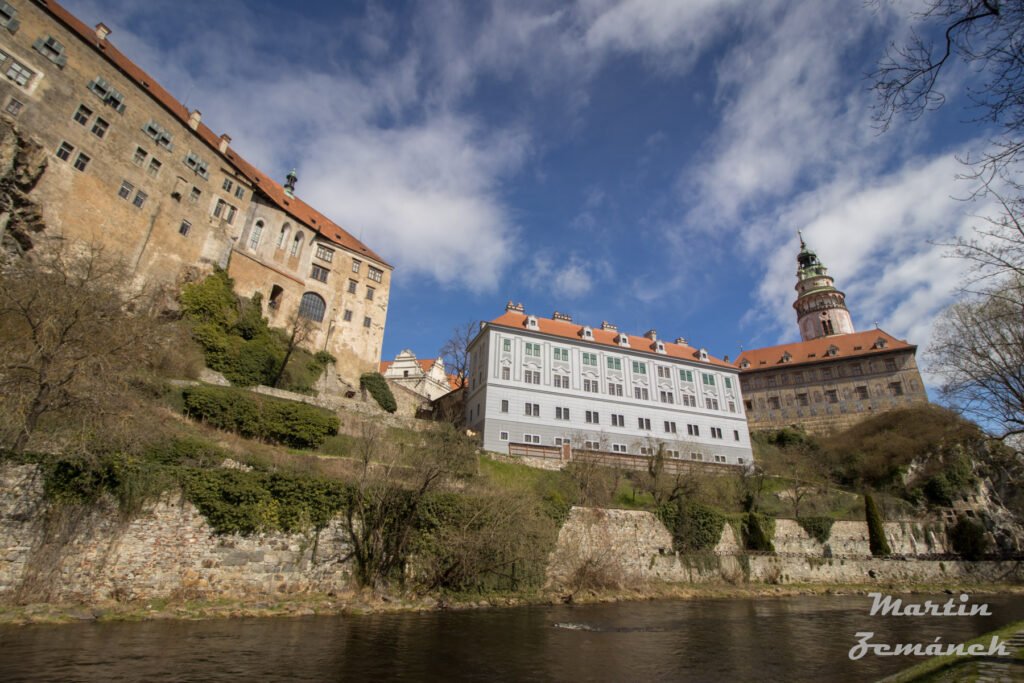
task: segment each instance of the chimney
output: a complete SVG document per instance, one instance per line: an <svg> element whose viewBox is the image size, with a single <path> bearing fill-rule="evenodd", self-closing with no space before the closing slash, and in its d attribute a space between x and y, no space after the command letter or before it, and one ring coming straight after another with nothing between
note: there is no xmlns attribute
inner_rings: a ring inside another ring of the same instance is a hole
<svg viewBox="0 0 1024 683"><path fill-rule="evenodd" d="M647 331L644 335L644 337L652 341L656 341L657 339L657 335L656 331L652 329L652 330Z"/></svg>
<svg viewBox="0 0 1024 683"><path fill-rule="evenodd" d="M515 307L514 310L519 313L524 313L524 308L522 303L518 302Z"/></svg>
<svg viewBox="0 0 1024 683"><path fill-rule="evenodd" d="M685 337L679 337L675 338L675 343L681 345L688 346L688 343Z"/></svg>
<svg viewBox="0 0 1024 683"><path fill-rule="evenodd" d="M198 128L201 118L201 113L199 110L195 110L190 113L189 118L188 124L191 129L195 130Z"/></svg>
<svg viewBox="0 0 1024 683"><path fill-rule="evenodd" d="M219 150L222 154L226 152L231 141L231 137L225 133L220 138L218 145Z"/></svg>
<svg viewBox="0 0 1024 683"><path fill-rule="evenodd" d="M723 359L723 362L728 363L729 363L730 358L728 354L726 354Z"/></svg>
<svg viewBox="0 0 1024 683"><path fill-rule="evenodd" d="M107 36L112 32L106 25L102 23L98 23L95 28L95 33L98 40L105 40Z"/></svg>
<svg viewBox="0 0 1024 683"><path fill-rule="evenodd" d="M551 319L561 321L572 322L572 318L571 315L560 313L556 310L553 315Z"/></svg>
<svg viewBox="0 0 1024 683"><path fill-rule="evenodd" d="M603 330L617 332L618 328L616 325L612 324L607 321L602 321L601 328Z"/></svg>
<svg viewBox="0 0 1024 683"><path fill-rule="evenodd" d="M506 305L505 310L507 312L512 312L516 311L516 307L514 302L510 300L509 300Z"/></svg>

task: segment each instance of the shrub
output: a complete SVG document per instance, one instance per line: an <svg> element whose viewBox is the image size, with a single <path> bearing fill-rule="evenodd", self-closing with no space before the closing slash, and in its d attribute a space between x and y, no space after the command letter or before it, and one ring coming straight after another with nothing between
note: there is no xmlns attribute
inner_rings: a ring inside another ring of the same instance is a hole
<svg viewBox="0 0 1024 683"><path fill-rule="evenodd" d="M263 396L228 387L196 386L185 389L183 393L186 413L219 428L233 431L245 437L272 441L296 448L315 449L329 436L337 433L340 422L337 416L330 411L301 403Z"/></svg>
<svg viewBox="0 0 1024 683"><path fill-rule="evenodd" d="M716 509L700 503L679 499L657 507L655 513L673 535L673 548L680 552L694 552L713 549L721 538L726 519L724 515Z"/></svg>
<svg viewBox="0 0 1024 683"><path fill-rule="evenodd" d="M774 547L771 538L774 534L774 519L758 513L744 513L741 528L745 548L749 550L767 552L774 552Z"/></svg>
<svg viewBox="0 0 1024 683"><path fill-rule="evenodd" d="M984 527L979 523L960 515L956 524L948 530L948 536L955 552L968 560L979 560L989 550L989 541Z"/></svg>
<svg viewBox="0 0 1024 683"><path fill-rule="evenodd" d="M826 516L807 516L797 518L798 523L811 537L824 544L828 541L832 527L834 522L833 518Z"/></svg>
<svg viewBox="0 0 1024 683"><path fill-rule="evenodd" d="M868 527L870 552L875 556L886 556L891 555L891 550L885 535L883 521L874 500L870 494L865 494L865 515Z"/></svg>
<svg viewBox="0 0 1024 683"><path fill-rule="evenodd" d="M944 506L952 506L955 493L953 487L944 473L940 472L926 481L923 487L923 492L928 501L934 504Z"/></svg>
<svg viewBox="0 0 1024 683"><path fill-rule="evenodd" d="M360 378L360 388L369 392L381 408L390 413L394 413L397 408L397 404L393 395L386 381L380 373L365 373Z"/></svg>

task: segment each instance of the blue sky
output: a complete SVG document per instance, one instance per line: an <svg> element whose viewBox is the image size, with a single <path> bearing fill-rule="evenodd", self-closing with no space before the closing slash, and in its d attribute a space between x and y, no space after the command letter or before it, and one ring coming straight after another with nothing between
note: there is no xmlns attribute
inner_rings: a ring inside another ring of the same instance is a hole
<svg viewBox="0 0 1024 683"><path fill-rule="evenodd" d="M955 159L982 149L986 131L961 122L971 117L954 86L948 107L879 135L871 119L873 100L866 77L888 42L906 36L910 3L770 0L755 3L720 0L326 2L65 0L65 6L90 25L102 21L112 28L111 41L188 105L254 164L281 181L292 165L298 168L297 193L395 265L383 358L410 347L420 358L434 355L457 324L499 316L510 299L543 316L558 310L594 326L607 319L632 334L655 328L663 339L683 336L717 356L798 339L792 303L798 228L845 292L857 330L879 326L926 349L933 317L952 297L964 267L937 244L967 234L989 207L956 200L970 193ZM953 86L965 73L952 71Z"/></svg>

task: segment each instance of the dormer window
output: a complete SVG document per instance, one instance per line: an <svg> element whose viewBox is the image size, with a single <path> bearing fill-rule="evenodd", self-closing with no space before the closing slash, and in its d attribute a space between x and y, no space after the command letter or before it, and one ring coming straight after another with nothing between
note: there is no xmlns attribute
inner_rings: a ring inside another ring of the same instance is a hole
<svg viewBox="0 0 1024 683"><path fill-rule="evenodd" d="M655 352L661 354L665 354L666 352L665 346L663 341L658 340L653 344L653 348Z"/></svg>
<svg viewBox="0 0 1024 683"><path fill-rule="evenodd" d="M876 339L873 345L873 348L878 349L883 349L887 347L887 339L880 337Z"/></svg>
<svg viewBox="0 0 1024 683"><path fill-rule="evenodd" d="M531 315L526 317L525 325L527 329L535 330L539 330L538 320L535 315Z"/></svg>
<svg viewBox="0 0 1024 683"><path fill-rule="evenodd" d="M593 333L592 328L588 326L584 326L581 331L581 337L586 340L593 340Z"/></svg>
<svg viewBox="0 0 1024 683"><path fill-rule="evenodd" d="M14 18L17 12L11 5L5 2L0 2L0 27L6 28L11 34L15 34L20 26L20 22Z"/></svg>
<svg viewBox="0 0 1024 683"><path fill-rule="evenodd" d="M749 368L750 367L750 363L748 359L744 358L741 362L740 364L740 368L745 370Z"/></svg>
<svg viewBox="0 0 1024 683"><path fill-rule="evenodd" d="M706 361L708 360L708 354L705 348L700 348L697 352L697 356L699 360Z"/></svg>
<svg viewBox="0 0 1024 683"><path fill-rule="evenodd" d="M629 347L629 342L628 335L620 333L615 336L615 341L619 346L624 347Z"/></svg>
<svg viewBox="0 0 1024 683"><path fill-rule="evenodd" d="M67 62L67 58L64 54L65 46L50 35L45 38L40 37L36 39L33 44L33 48L50 61L57 65L59 68L63 68Z"/></svg>
<svg viewBox="0 0 1024 683"><path fill-rule="evenodd" d="M839 351L838 347L834 345L830 345L826 352L829 357L833 357L838 355Z"/></svg>
<svg viewBox="0 0 1024 683"><path fill-rule="evenodd" d="M791 354L788 351L783 354L781 361L783 363L787 363L791 362L792 358Z"/></svg>

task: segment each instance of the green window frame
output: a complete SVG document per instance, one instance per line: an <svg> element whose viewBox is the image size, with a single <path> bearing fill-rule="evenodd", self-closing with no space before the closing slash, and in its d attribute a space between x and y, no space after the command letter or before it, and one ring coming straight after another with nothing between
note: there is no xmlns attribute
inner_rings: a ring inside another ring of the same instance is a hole
<svg viewBox="0 0 1024 683"><path fill-rule="evenodd" d="M504 339L503 342L503 349L506 353L511 351L511 340L509 339Z"/></svg>
<svg viewBox="0 0 1024 683"><path fill-rule="evenodd" d="M692 383L693 381L693 375L691 370L680 369L680 380Z"/></svg>
<svg viewBox="0 0 1024 683"><path fill-rule="evenodd" d="M632 363L633 374L638 374L647 375L647 368L646 363L634 360Z"/></svg>
<svg viewBox="0 0 1024 683"><path fill-rule="evenodd" d="M564 348L553 347L553 359L557 361L568 361L569 357L568 350Z"/></svg>
<svg viewBox="0 0 1024 683"><path fill-rule="evenodd" d="M706 373L702 373L702 381L704 385L709 386L716 386L714 376L710 374Z"/></svg>
<svg viewBox="0 0 1024 683"><path fill-rule="evenodd" d="M538 343L525 342L525 355L530 356L540 357L541 353L541 345Z"/></svg>
<svg viewBox="0 0 1024 683"><path fill-rule="evenodd" d="M582 352L582 361L583 365L597 366L597 353Z"/></svg>
<svg viewBox="0 0 1024 683"><path fill-rule="evenodd" d="M608 357L607 360L607 366L609 370L617 370L621 371L622 367L620 358Z"/></svg>
<svg viewBox="0 0 1024 683"><path fill-rule="evenodd" d="M732 388L732 384L731 379L732 378L726 377L724 379L725 388L730 389Z"/></svg>

